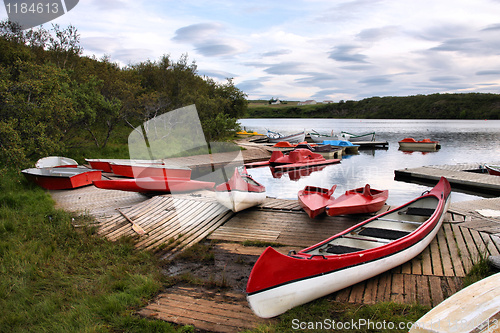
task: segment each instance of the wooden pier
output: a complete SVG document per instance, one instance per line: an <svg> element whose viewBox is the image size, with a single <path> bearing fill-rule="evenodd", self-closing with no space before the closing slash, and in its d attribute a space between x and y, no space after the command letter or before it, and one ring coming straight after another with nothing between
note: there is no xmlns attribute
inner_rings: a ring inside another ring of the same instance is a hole
<svg viewBox="0 0 500 333"><path fill-rule="evenodd" d="M395 170L395 179L398 180L424 182L433 182L438 181L440 177L444 176L448 179L453 188L466 190L486 194L500 195L500 177L496 176L492 176L487 173L480 171L485 171L480 163L466 163L468 164L446 165L425 166L416 168L407 168L399 170Z"/></svg>

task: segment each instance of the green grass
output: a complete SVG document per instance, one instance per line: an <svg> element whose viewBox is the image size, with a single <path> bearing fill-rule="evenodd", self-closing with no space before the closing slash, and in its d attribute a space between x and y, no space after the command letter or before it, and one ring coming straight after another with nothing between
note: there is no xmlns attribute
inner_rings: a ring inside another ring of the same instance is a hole
<svg viewBox="0 0 500 333"><path fill-rule="evenodd" d="M127 239L117 242L110 242L96 235L92 228L74 228L70 222L74 216L55 208L50 196L41 189L28 183L16 172L3 170L0 177L0 307L2 311L0 318L0 331L7 332L175 332L180 329L167 323L140 318L132 314L161 290L165 279L161 273L158 259L148 252L136 251Z"/></svg>
<svg viewBox="0 0 500 333"><path fill-rule="evenodd" d="M408 332L408 328L430 309L429 307L414 305L406 305L389 302L383 302L371 305L348 304L330 300L326 297L288 311L279 317L279 323L271 325L264 325L250 332L272 332L281 333L302 331L313 332L325 332L329 331L342 332L354 332L358 333L369 332Z"/></svg>

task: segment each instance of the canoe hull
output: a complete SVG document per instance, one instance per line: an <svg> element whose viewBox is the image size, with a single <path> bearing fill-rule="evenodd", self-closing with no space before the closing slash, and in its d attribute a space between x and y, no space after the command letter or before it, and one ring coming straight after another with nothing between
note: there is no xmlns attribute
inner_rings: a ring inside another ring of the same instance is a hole
<svg viewBox="0 0 500 333"><path fill-rule="evenodd" d="M27 169L22 171L26 179L37 184L43 188L50 190L62 190L78 188L92 184L93 182L101 179L102 175L100 170L64 167L64 168Z"/></svg>
<svg viewBox="0 0 500 333"><path fill-rule="evenodd" d="M353 285L380 274L404 263L412 259L422 252L430 243L437 233L442 222L443 216L439 223L433 231L424 239L420 242L409 248L393 255L369 262L359 266L355 266L287 284L258 293L247 295L247 300L251 308L257 316L264 318L269 318L277 316L295 307L325 296Z"/></svg>
<svg viewBox="0 0 500 333"><path fill-rule="evenodd" d="M247 298L253 311L258 315L265 318L276 316L292 308L362 281L409 261L423 251L436 235L441 225L449 203L451 188L446 178L441 178L440 182L428 193L406 204L371 218L341 232L317 244L293 254L282 255L270 247L260 256L251 272L247 286ZM384 232L381 236L375 236L374 231Z"/></svg>
<svg viewBox="0 0 500 333"><path fill-rule="evenodd" d="M243 210L260 204L264 202L266 198L266 192L254 192L232 191L216 191L216 198L220 204L233 211L234 212L238 212Z"/></svg>
<svg viewBox="0 0 500 333"><path fill-rule="evenodd" d="M143 193L179 193L188 192L205 189L213 189L216 183L210 182L199 181L181 178L181 179L156 177L142 177L144 178L132 179L102 180L92 182L97 187L103 189L127 191Z"/></svg>
<svg viewBox="0 0 500 333"><path fill-rule="evenodd" d="M181 168L171 167L163 165L147 164L119 164L111 163L111 169L114 174L130 178L148 177L179 178L183 178L190 179L191 175L191 169L187 168Z"/></svg>

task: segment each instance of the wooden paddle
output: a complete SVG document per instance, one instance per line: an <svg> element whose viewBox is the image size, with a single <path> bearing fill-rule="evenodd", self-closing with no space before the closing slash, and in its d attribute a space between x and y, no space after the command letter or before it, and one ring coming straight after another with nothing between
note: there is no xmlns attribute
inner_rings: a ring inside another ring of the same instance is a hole
<svg viewBox="0 0 500 333"><path fill-rule="evenodd" d="M142 235L146 234L146 233L142 227L141 227L133 221L124 213L118 208L116 208L117 211L121 213L121 215L122 215L132 224L132 228L137 234Z"/></svg>

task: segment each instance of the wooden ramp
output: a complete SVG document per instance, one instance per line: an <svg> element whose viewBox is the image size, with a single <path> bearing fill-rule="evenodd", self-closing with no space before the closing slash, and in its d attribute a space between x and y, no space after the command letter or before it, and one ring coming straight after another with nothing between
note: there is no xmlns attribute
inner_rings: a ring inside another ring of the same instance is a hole
<svg viewBox="0 0 500 333"><path fill-rule="evenodd" d="M174 286L156 298L147 306L139 311L140 315L147 317L155 318L175 323L181 325L191 325L199 329L214 332L226 332L231 333L251 329L255 329L258 325L271 323L274 321L260 318L254 315L248 306L245 296L240 293L236 293L228 291L216 292L200 288L189 286Z"/></svg>
<svg viewBox="0 0 500 333"><path fill-rule="evenodd" d="M99 228L99 234L113 241L123 237L131 237L136 239L136 247L140 249L165 252L168 258L180 250L196 243L207 236L227 221L234 213L218 203L213 197L202 194L187 194L185 195L169 195L157 196L128 208L120 209L124 214L117 213L102 223ZM146 235L139 235L132 229L132 221L146 232Z"/></svg>

